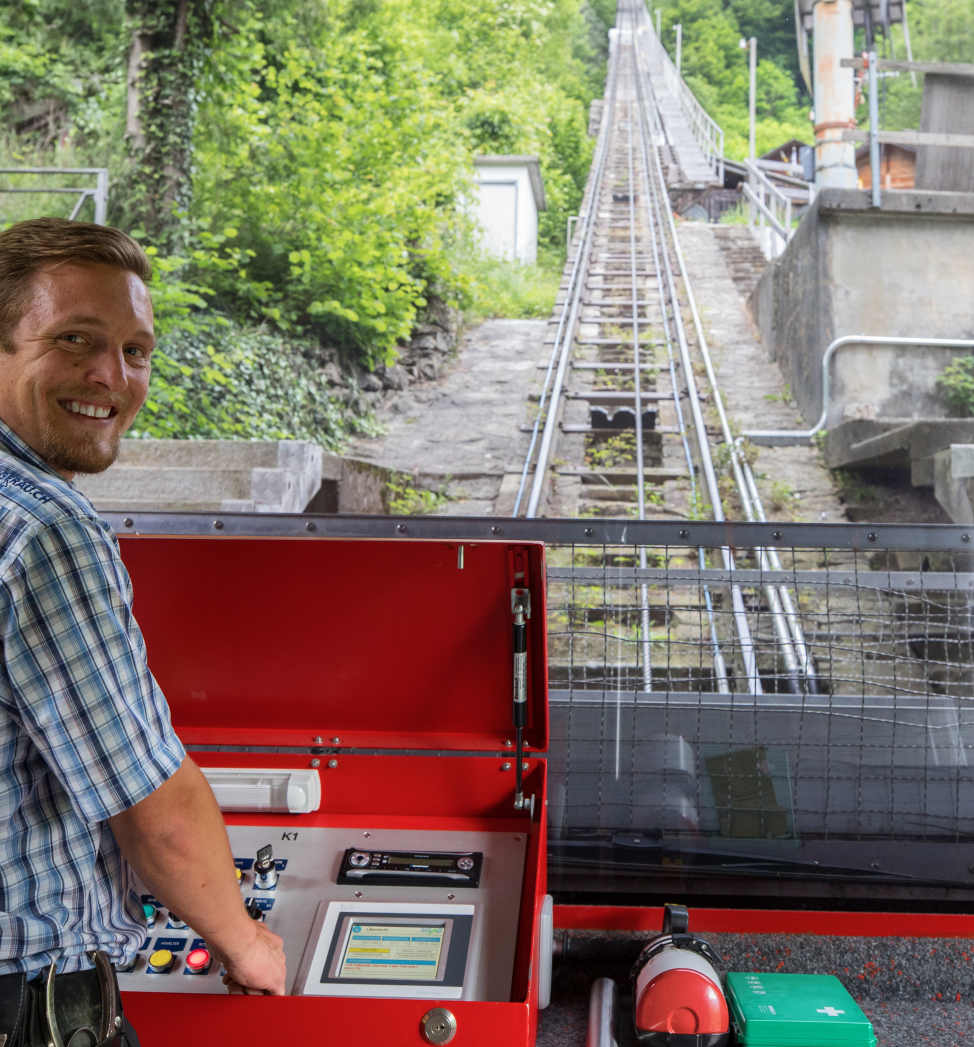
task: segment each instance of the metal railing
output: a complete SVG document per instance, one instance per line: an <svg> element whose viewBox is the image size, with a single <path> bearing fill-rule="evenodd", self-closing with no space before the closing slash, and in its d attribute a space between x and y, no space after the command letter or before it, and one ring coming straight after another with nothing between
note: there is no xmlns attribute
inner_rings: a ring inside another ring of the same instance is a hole
<svg viewBox="0 0 974 1047"><path fill-rule="evenodd" d="M820 414L815 424L808 430L747 430L742 434L754 443L774 446L802 443L815 439L817 434L825 429L831 404L831 363L837 352L842 349L854 346L880 346L898 350L927 351L932 348L965 351L974 353L974 339L944 339L928 337L874 336L855 334L838 337L832 341L823 354L821 362L822 405Z"/></svg>
<svg viewBox="0 0 974 1047"><path fill-rule="evenodd" d="M748 201L748 225L757 238L763 254L769 260L778 257L784 250L793 233L792 220L793 203L791 198L780 190L754 162L749 160L745 164L748 179L742 186L742 191Z"/></svg>
<svg viewBox="0 0 974 1047"><path fill-rule="evenodd" d="M93 221L102 225L106 224L109 183L109 171L105 168L10 167L0 169L0 176L40 176L42 180L55 176L78 175L94 178L94 185L88 186L15 185L0 184L0 193L35 194L64 194L76 196L77 199L68 217L71 221L76 219L87 201L92 200L94 214Z"/></svg>
<svg viewBox="0 0 974 1047"><path fill-rule="evenodd" d="M723 184L724 176L724 131L709 115L697 99L677 69L658 36L649 27L647 19L647 31L652 32L653 46L653 63L662 71L664 86L678 101L695 140L702 151L716 183Z"/></svg>

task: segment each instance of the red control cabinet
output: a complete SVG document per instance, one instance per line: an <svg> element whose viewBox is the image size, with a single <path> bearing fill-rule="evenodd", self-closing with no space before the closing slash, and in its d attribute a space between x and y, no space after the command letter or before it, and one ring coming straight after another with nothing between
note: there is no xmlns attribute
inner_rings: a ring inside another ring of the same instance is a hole
<svg viewBox="0 0 974 1047"><path fill-rule="evenodd" d="M517 876L499 860L485 858L481 877L510 908L512 953L498 969L488 949L483 981L492 987L475 998L332 996L241 997L193 992L180 955L171 975L122 975L124 1004L145 1047L162 1047L176 1040L199 1043L259 1042L262 1046L346 1042L407 1047L444 1041L467 1047L533 1044L537 1020L539 980L551 958L539 952L546 873L545 797L548 726L543 548L533 543L122 535L119 542L135 589L135 612L145 635L150 665L169 700L175 727L198 763L205 767L312 769L320 775L321 807L308 814L227 813L231 841L264 833L287 857L290 840L332 834L337 839L415 841L414 851L451 836L517 842ZM266 921L272 929L286 899L300 897L310 939L317 897L337 890L333 856L316 863L285 862ZM289 989L310 951L293 930L288 945ZM517 775L514 694L523 697L521 781ZM515 629L518 607L526 627Z"/></svg>

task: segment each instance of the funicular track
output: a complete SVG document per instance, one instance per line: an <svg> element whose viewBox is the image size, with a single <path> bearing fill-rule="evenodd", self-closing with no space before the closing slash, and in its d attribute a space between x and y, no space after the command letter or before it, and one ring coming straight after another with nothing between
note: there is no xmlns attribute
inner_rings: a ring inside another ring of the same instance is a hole
<svg viewBox="0 0 974 1047"><path fill-rule="evenodd" d="M703 890L751 891L750 873L770 870L776 878L829 875L840 891L875 897L877 871L898 869L894 892L937 870L936 877L966 884L968 871L923 849L966 839L974 830L964 806L974 789L967 767L974 691L971 560L964 549L924 553L885 544L877 532L840 536L821 527L798 539L789 525L767 524L746 442L734 437L668 202L665 166L673 164L650 73L660 47L640 0L621 0L612 42L602 121L587 193L573 243L514 513L560 534L571 516L570 540L547 537L552 790L550 827L556 884L584 896L594 871L610 869L614 887L639 893L650 870L660 890L697 864L707 869Z"/></svg>
<svg viewBox="0 0 974 1047"><path fill-rule="evenodd" d="M529 517L554 514L639 519L724 519L728 490L745 520L765 519L751 467L734 438L711 362L668 201L664 164L666 136L652 86L651 68L661 55L645 6L637 0L621 0L612 39L603 116L584 207L563 288L563 299L514 512ZM726 595L730 616L716 616L711 592L704 588L702 613L712 657L713 691L762 694L769 678L772 689L815 694L820 684L789 589L770 583L760 591L771 635L761 638L765 664L761 666L742 587L733 584ZM647 691L653 687L653 592L643 584L615 612L623 627L635 628L642 640L637 673ZM774 550L744 550L744 562L771 572L782 568ZM733 572L742 554L723 547L717 554L723 570ZM645 570L649 564L647 550L638 551L638 565ZM706 383L706 411L698 373ZM698 567L705 567L704 552L697 550Z"/></svg>

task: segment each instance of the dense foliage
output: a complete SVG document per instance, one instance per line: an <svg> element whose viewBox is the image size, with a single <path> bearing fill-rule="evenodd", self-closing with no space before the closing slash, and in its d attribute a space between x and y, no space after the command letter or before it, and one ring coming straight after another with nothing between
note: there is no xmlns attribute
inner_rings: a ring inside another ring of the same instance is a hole
<svg viewBox="0 0 974 1047"><path fill-rule="evenodd" d="M155 295L170 360L157 369L154 402L195 418L184 431L210 435L218 410L205 392L200 352L213 338L212 314L228 318L235 341L248 324L309 348L331 346L369 366L391 360L433 297L464 306L477 299L478 282L498 272L478 257L470 214L474 154L510 152L539 155L548 204L541 228L542 251L557 270L567 216L578 209L593 148L586 132L588 102L601 91L612 2L595 0L92 0L81 9L69 0L0 0L0 107L16 131L5 140L6 159L15 163L108 166L113 177L109 220L133 230L155 248L163 281ZM38 198L8 207L1 197L6 221L38 212ZM53 211L64 199L48 197L40 206Z"/></svg>

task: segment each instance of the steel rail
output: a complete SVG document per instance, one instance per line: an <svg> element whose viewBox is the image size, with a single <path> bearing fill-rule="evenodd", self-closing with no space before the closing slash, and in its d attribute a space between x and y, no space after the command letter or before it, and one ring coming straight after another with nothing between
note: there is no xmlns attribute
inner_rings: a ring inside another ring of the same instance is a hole
<svg viewBox="0 0 974 1047"><path fill-rule="evenodd" d="M686 421L680 396L678 392L677 367L669 318L667 313L665 292L662 280L657 278L661 317L677 423L690 483L692 504L697 502L699 492L692 453L688 439ZM732 693L726 662L718 637L713 599L709 586L703 585L703 593L710 635L711 650L718 692L728 694ZM655 223L651 220L649 225L654 268L657 275L661 272L660 245ZM648 200L649 144L644 133L641 140L644 163L644 189ZM640 71L634 33L633 57L635 78L638 86ZM706 556L702 547L697 547L698 564L701 570L706 569Z"/></svg>
<svg viewBox="0 0 974 1047"><path fill-rule="evenodd" d="M725 518L700 398L690 356L689 345L681 312L676 282L666 247L660 253L671 306L676 338L698 450L698 460L704 475L712 514L716 522L723 522ZM733 613L748 689L754 695L764 693L758 670L755 647L740 586L735 585L730 589ZM653 149L650 167L656 178L647 178L652 222L657 223L661 236L667 227L664 211L669 220L670 243L675 254L679 250L670 207L660 201L666 196L666 184L658 149ZM641 107L645 128L644 140L652 142L659 115L650 79L648 93L641 76L637 76L637 85L642 101ZM719 551L726 570L733 570L736 565L730 547L723 545ZM685 289L691 301L691 293L681 255L678 255Z"/></svg>
<svg viewBox="0 0 974 1047"><path fill-rule="evenodd" d="M689 281L672 214L667 208L668 226L697 336L699 351L704 363L742 506L748 520L765 519L753 475L740 454L738 444L733 438L701 323L692 288ZM779 646L791 686L797 690L808 689L814 693L817 689L814 665L809 655L802 628L789 593L784 586L765 586L764 590ZM780 560L775 551L758 547L753 551L763 569L781 569ZM657 166L660 185L666 187L657 153ZM651 94L653 85L647 77Z"/></svg>
<svg viewBox="0 0 974 1047"><path fill-rule="evenodd" d="M617 92L617 76L614 55L618 48L617 33L610 33L610 55L606 97L593 164L594 176L587 208L579 219L582 230L578 249L574 258L568 293L560 318L538 409L512 515L518 515L533 457L542 417L544 424L534 469L532 487L524 515L530 518L537 517L557 426L560 402L578 321L585 281L587 275L599 202L602 191L612 120L606 116L612 112ZM555 380L546 404L546 396L553 373Z"/></svg>

